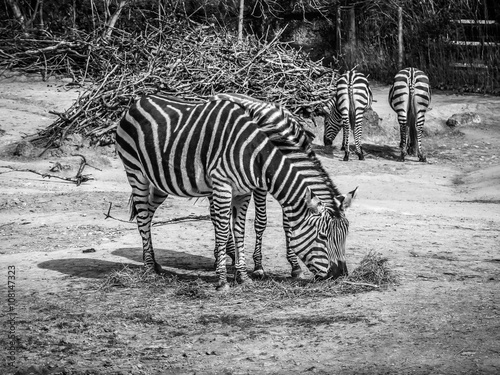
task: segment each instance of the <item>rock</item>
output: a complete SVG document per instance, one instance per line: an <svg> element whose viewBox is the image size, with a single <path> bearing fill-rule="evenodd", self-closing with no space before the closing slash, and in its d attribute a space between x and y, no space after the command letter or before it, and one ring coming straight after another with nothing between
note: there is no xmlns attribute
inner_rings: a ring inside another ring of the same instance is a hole
<svg viewBox="0 0 500 375"><path fill-rule="evenodd" d="M454 114L447 120L446 125L450 127L460 127L472 125L477 125L481 124L482 120L479 114L478 114L474 112L465 112L467 113L462 113Z"/></svg>
<svg viewBox="0 0 500 375"><path fill-rule="evenodd" d="M17 145L15 150L14 151L14 155L17 156L29 157L33 155L34 147L30 142L26 141L20 141Z"/></svg>
<svg viewBox="0 0 500 375"><path fill-rule="evenodd" d="M364 126L371 127L379 128L380 126L380 120L381 120L378 114L372 109L370 108L364 111Z"/></svg>
<svg viewBox="0 0 500 375"><path fill-rule="evenodd" d="M381 137L385 138L390 134L392 129L386 120L384 124L381 118L373 109L370 108L365 110L364 114L363 129L363 137L367 137L371 138L376 137L376 138Z"/></svg>

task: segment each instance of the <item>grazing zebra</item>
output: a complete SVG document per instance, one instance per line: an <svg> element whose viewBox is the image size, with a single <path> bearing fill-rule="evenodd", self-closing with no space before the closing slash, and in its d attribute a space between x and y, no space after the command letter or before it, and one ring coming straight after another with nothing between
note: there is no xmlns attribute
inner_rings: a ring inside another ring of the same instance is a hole
<svg viewBox="0 0 500 375"><path fill-rule="evenodd" d="M425 114L431 100L431 91L428 76L422 71L412 67L401 70L397 73L395 77L394 83L390 90L388 99L391 107L397 114L400 127L400 137L401 161L404 161L406 154L413 155L417 151L419 161L425 162L426 158L421 143L422 133L425 120Z"/></svg>
<svg viewBox="0 0 500 375"><path fill-rule="evenodd" d="M156 262L151 239L151 221L158 206L171 194L183 197L209 197L216 238L216 272L218 276L218 289L227 289L226 250L231 214L236 218L245 207L239 203L241 198L245 199L256 189L269 191L282 206L289 223L289 243L294 252L317 278L335 278L347 273L345 258L345 243L349 225L345 212L356 192L341 195L322 168L318 159L306 159L298 165L284 155L257 126L244 108L236 103L226 100L218 100L205 103L189 103L178 99L156 95L149 95L141 98L127 111L117 127L116 142L117 151L124 165L128 180L132 188L131 203L131 219L136 217L143 244L143 257L146 268L151 271L162 272L161 266ZM243 247L244 229L232 225L236 248L236 259L235 266L240 282L248 281ZM321 200L312 192L315 187L299 168L315 176L315 183L323 185L329 192L328 199ZM295 152L303 152L297 148Z"/></svg>
<svg viewBox="0 0 500 375"><path fill-rule="evenodd" d="M284 154L299 161L304 154L293 153L295 146L305 152L307 157L315 158L311 141L314 138L314 134L304 129L293 114L286 109L278 105L262 101L246 95L233 93L225 93L214 96L209 100L228 100L243 106L249 113L256 124ZM262 264L262 237L267 225L266 202L267 191L257 188L253 193L255 209L255 218L254 227L256 235L256 241L253 255L254 265L253 276L264 277L264 270ZM285 213L283 213L283 225L286 236L287 259L291 266L291 274L293 278L301 278L303 273L296 256L290 247L288 241L288 231L290 230ZM234 258L234 246L229 247L233 244L228 243L227 254ZM239 217L234 225L245 226L244 217ZM324 193L316 190L312 192L321 200ZM292 145L292 149L287 149L286 144Z"/></svg>
<svg viewBox="0 0 500 375"><path fill-rule="evenodd" d="M365 75L352 69L339 77L336 84L336 91L332 98L327 104L329 108L329 114L325 120L324 144L330 146L342 127L343 129L343 140L341 150L345 151L344 161L349 161L349 127L353 132L357 154L360 160L365 160L361 146L363 116L366 109L370 107L372 102L372 93L367 79Z"/></svg>

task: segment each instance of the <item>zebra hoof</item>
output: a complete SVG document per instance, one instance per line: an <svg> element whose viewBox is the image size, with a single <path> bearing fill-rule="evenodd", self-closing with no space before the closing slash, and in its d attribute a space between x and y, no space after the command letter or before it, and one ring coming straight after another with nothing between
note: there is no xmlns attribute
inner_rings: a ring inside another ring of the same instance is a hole
<svg viewBox="0 0 500 375"><path fill-rule="evenodd" d="M426 156L423 155L419 157L419 161L422 162L427 162Z"/></svg>
<svg viewBox="0 0 500 375"><path fill-rule="evenodd" d="M364 155L362 154L358 154L359 160L365 160L364 157Z"/></svg>
<svg viewBox="0 0 500 375"><path fill-rule="evenodd" d="M256 278L257 279L263 279L265 277L265 273L263 269L264 268L258 268L260 269L255 269L252 273L252 277Z"/></svg>
<svg viewBox="0 0 500 375"><path fill-rule="evenodd" d="M216 286L216 291L222 293L228 292L230 289L229 285L228 283L224 283Z"/></svg>
<svg viewBox="0 0 500 375"><path fill-rule="evenodd" d="M145 266L146 270L146 274L147 273L154 275L160 275L165 273L165 272L160 264L155 262L153 266L147 265Z"/></svg>
<svg viewBox="0 0 500 375"><path fill-rule="evenodd" d="M235 281L239 284L244 284L253 283L253 281L248 275L246 272L236 271L235 276Z"/></svg>
<svg viewBox="0 0 500 375"><path fill-rule="evenodd" d="M346 154L343 159L343 161L349 161L349 156L350 155Z"/></svg>
<svg viewBox="0 0 500 375"><path fill-rule="evenodd" d="M298 279L296 280L303 279L304 279L304 274L301 268L299 266L298 268L292 269L291 276L294 279Z"/></svg>

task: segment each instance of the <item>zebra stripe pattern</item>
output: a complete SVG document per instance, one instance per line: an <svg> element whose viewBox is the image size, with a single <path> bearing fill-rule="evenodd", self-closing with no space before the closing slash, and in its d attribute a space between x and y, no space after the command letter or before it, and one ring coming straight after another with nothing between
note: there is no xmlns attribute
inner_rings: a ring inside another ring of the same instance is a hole
<svg viewBox="0 0 500 375"><path fill-rule="evenodd" d="M329 108L329 115L325 118L324 145L330 145L343 127L343 140L341 150L345 150L344 161L349 161L349 129L351 128L353 132L355 142L356 152L360 160L364 160L364 155L361 146L361 142L363 118L364 113L367 108L371 107L372 99L372 93L367 79L364 74L352 69L339 77L336 84L336 91L332 98L327 104Z"/></svg>
<svg viewBox="0 0 500 375"><path fill-rule="evenodd" d="M401 161L404 161L406 155L414 155L416 150L420 162L425 162L426 158L421 143L423 127L425 122L425 114L431 100L431 91L428 76L422 71L412 67L401 70L395 76L394 82L390 90L388 99L391 107L397 114L400 127L400 137Z"/></svg>
<svg viewBox="0 0 500 375"><path fill-rule="evenodd" d="M349 225L345 212L356 192L341 196L322 168L318 160L305 157L299 165L285 155L255 123L245 108L229 100L215 100L204 103L192 103L158 95L142 97L126 112L117 129L116 142L117 151L123 162L132 191L131 201L132 217L136 217L143 244L143 256L146 267L161 273L161 267L155 260L151 237L151 223L155 210L170 194L185 197L209 196L216 237L216 271L218 275L218 289L227 289L227 274L225 262L231 210L233 217L238 217L243 207L238 202L245 199L256 189L270 192L281 205L289 222L289 246L314 275L319 278L337 277L347 273L345 257L345 242ZM243 246L244 230L233 225L236 248L236 269L241 281L248 281ZM315 177L315 183L330 193L321 200L312 192L314 185L299 169ZM298 153L303 152L283 139L284 147Z"/></svg>
<svg viewBox="0 0 500 375"><path fill-rule="evenodd" d="M301 153L293 153L295 147L301 150L310 158L316 158L311 145L314 134L305 130L294 115L285 108L275 104L262 101L246 95L233 93L225 93L214 96L211 100L228 100L237 103L245 108L259 127L284 154L295 159L296 162L300 162L300 158L305 156ZM256 214L254 226L256 234L256 241L253 255L254 265L253 276L263 277L265 273L262 264L262 237L267 225L266 200L267 191L256 189L253 193ZM289 225L285 214L283 212L283 225L287 238L287 259L291 266L291 274L293 278L301 278L303 273L296 256L288 244L288 235ZM321 200L325 192L316 189L312 192ZM244 218L236 218L240 221L234 225L245 225ZM292 146L290 149L287 144Z"/></svg>

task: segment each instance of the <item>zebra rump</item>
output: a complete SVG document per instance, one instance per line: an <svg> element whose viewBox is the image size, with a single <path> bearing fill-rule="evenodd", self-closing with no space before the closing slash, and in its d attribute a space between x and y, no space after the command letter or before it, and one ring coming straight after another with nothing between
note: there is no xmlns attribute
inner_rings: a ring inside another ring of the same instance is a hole
<svg viewBox="0 0 500 375"><path fill-rule="evenodd" d="M391 107L397 114L400 127L400 138L401 160L404 161L407 154L413 155L416 151L420 161L426 161L426 157L423 151L422 144L422 135L426 112L431 100L431 91L427 75L422 71L413 67L409 67L401 70L396 74L393 85L391 86L388 99Z"/></svg>
<svg viewBox="0 0 500 375"><path fill-rule="evenodd" d="M336 85L335 93L332 98L327 104L330 108L329 112L325 119L324 144L329 146L343 128L343 135L342 148L345 152L344 161L349 160L349 136L351 129L355 139L356 153L361 161L365 158L361 147L362 127L364 121L363 117L365 110L371 106L372 100L372 93L367 79L364 74L353 69L339 76Z"/></svg>

